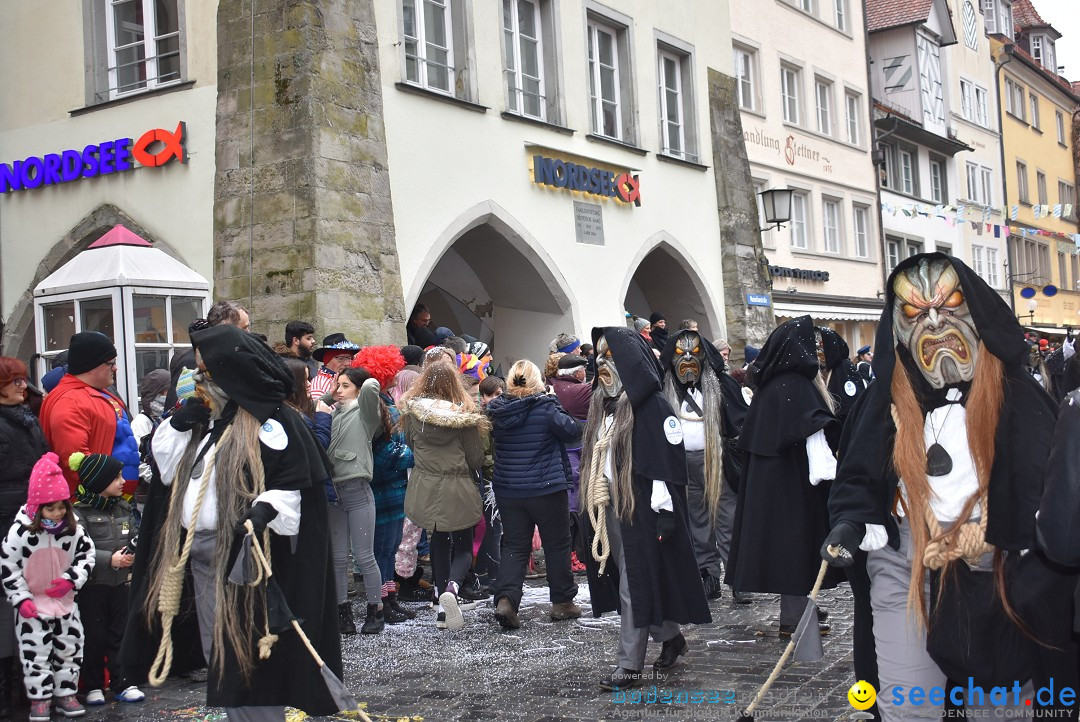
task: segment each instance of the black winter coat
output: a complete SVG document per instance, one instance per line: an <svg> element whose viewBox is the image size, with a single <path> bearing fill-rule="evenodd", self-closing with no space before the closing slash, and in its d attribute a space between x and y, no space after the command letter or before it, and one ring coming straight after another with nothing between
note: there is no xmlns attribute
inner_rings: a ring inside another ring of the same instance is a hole
<svg viewBox="0 0 1080 722"><path fill-rule="evenodd" d="M0 528L7 529L11 525L18 510L27 500L29 478L34 464L50 449L38 421L25 405L0 406L0 458L3 462L0 466Z"/></svg>
<svg viewBox="0 0 1080 722"><path fill-rule="evenodd" d="M536 497L561 491L569 491L572 487L571 467L565 449L565 444L579 445L582 428L580 423L566 412L553 395L537 394L522 398L502 396L492 401L488 408L493 427L494 453L495 458L493 484L496 494L510 498Z"/></svg>

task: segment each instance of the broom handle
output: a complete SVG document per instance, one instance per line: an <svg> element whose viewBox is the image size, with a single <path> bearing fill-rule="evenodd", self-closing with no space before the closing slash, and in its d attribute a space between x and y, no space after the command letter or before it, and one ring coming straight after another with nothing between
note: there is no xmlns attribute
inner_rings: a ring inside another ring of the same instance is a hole
<svg viewBox="0 0 1080 722"><path fill-rule="evenodd" d="M781 657L753 700L744 711L744 715L751 715L780 674L783 667L794 651L797 641L793 638L788 643ZM815 601L821 587L828 568L828 562L823 559L815 583L809 596L811 601ZM835 547L829 547L829 551L832 555Z"/></svg>

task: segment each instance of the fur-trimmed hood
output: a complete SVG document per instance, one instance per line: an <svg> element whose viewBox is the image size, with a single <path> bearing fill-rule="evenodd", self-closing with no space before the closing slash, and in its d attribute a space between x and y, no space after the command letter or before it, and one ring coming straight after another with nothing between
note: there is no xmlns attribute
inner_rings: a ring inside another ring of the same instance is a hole
<svg viewBox="0 0 1080 722"><path fill-rule="evenodd" d="M430 424L441 427L455 429L478 427L486 431L491 424L483 413L466 411L459 406L448 401L423 397L416 397L398 406L402 417L410 416L424 424Z"/></svg>

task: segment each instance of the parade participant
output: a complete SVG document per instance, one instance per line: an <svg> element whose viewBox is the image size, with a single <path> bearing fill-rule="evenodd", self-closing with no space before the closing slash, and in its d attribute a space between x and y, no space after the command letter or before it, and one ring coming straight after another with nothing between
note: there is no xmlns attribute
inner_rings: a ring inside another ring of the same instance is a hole
<svg viewBox="0 0 1080 722"><path fill-rule="evenodd" d="M689 648L679 626L712 621L690 542L686 495L686 460L680 421L662 394L661 369L643 336L625 327L605 327L592 329L598 369L588 421L583 436L582 483L583 527L590 552L586 559L593 615L619 610L621 623L616 669L600 682L605 690L641 685L649 635L663 646L653 668L660 670L672 667Z"/></svg>
<svg viewBox="0 0 1080 722"><path fill-rule="evenodd" d="M865 550L870 589L852 589L858 597L869 596L869 604L856 603L855 669L878 673L878 706L883 720L909 719L915 712L937 720L943 710L940 699L914 707L897 704L912 687L943 687L947 679L985 686L1041 684L1076 685L1076 647L1070 640L1071 594L1076 577L1050 570L1039 547L1035 529L1056 415L1053 402L1022 367L1026 349L1019 324L999 294L958 259L934 252L903 260L887 280L885 306L876 338L875 381L850 419L829 504L832 528L820 554L835 565L850 565ZM1025 700L1009 698L997 708L1025 708Z"/></svg>
<svg viewBox="0 0 1080 722"><path fill-rule="evenodd" d="M781 594L780 637L790 637L802 615L821 563L817 553L828 531L828 485L821 482L834 478L835 462L830 446L838 432L832 401L820 375L813 320L807 315L783 323L772 332L752 366L757 387L738 443L745 455L726 581L739 591ZM830 572L822 588L834 588L843 575Z"/></svg>
<svg viewBox="0 0 1080 722"><path fill-rule="evenodd" d="M26 504L18 513L0 548L0 578L7 600L17 611L17 631L25 688L31 703L30 722L48 722L53 701L57 711L66 717L81 717L86 711L76 698L84 637L79 608L75 602L75 592L85 584L95 564L94 544L77 521L69 498L70 492L55 453L48 452L36 463L31 473Z"/></svg>
<svg viewBox="0 0 1080 722"><path fill-rule="evenodd" d="M873 355L870 345L864 345L858 349L856 366L863 380L865 386L869 386L875 377L872 365Z"/></svg>
<svg viewBox="0 0 1080 722"><path fill-rule="evenodd" d="M193 334L198 366L196 378L200 400L190 400L157 428L151 446L159 475L151 485L134 568L132 600L140 606L131 613L121 659L134 680L149 669L151 683L159 685L170 671L181 672L208 664L207 705L225 707L230 720L284 720L286 704L317 716L338 711L321 673L296 633L281 632L268 658L261 658L260 648L275 641L266 634L266 583L251 584L226 581L238 571L231 562L242 549L246 521L254 527L256 543L268 547L273 580L330 671L341 676L340 636L337 631L329 549L325 480L330 474L330 462L298 412L285 401L293 391L293 374L265 343L231 325L221 325ZM195 597L182 593L184 576L189 573Z"/></svg>
<svg viewBox="0 0 1080 722"><path fill-rule="evenodd" d="M484 461L483 436L490 426L487 418L477 411L475 400L464 391L455 363L444 354L429 354L423 372L412 388L401 397L398 407L407 444L413 450L414 466L406 492L405 511L411 522L430 531L432 571L438 597L437 626L452 630L460 629L465 624L457 597L472 561L473 528L483 517L481 497L474 481Z"/></svg>
<svg viewBox="0 0 1080 722"><path fill-rule="evenodd" d="M349 366L353 357L360 347L346 339L343 333L334 333L324 338L321 346L312 353L312 357L321 364L317 374L309 381L309 391L312 399L317 401L327 394L332 394L336 387L338 374Z"/></svg>
<svg viewBox="0 0 1080 722"><path fill-rule="evenodd" d="M819 363L822 367L822 372L826 377L826 386L836 403L835 415L842 429L850 412L866 388L862 376L849 357L849 348L845 340L834 330L826 327L820 327L818 331L822 342Z"/></svg>
<svg viewBox="0 0 1080 722"><path fill-rule="evenodd" d="M665 371L664 395L681 420L688 478L686 490L692 542L706 597L712 599L720 598L722 592L721 561L716 541L715 525L720 502L724 491L722 434L724 401L718 377L724 370L724 360L715 347L704 340L697 331L681 330L670 338L659 359Z"/></svg>
<svg viewBox="0 0 1080 722"><path fill-rule="evenodd" d="M669 340L669 334L666 325L666 318L662 313L654 312L649 317L651 328L652 346L658 351L663 352Z"/></svg>

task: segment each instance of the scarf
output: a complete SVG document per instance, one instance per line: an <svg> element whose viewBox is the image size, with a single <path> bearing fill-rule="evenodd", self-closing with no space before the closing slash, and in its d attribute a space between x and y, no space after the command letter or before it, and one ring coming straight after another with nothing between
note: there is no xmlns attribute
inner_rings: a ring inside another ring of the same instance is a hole
<svg viewBox="0 0 1080 722"><path fill-rule="evenodd" d="M101 511L110 512L119 500L120 497L105 497L97 493L88 490L81 484L76 491L76 496L77 500L81 505Z"/></svg>
<svg viewBox="0 0 1080 722"><path fill-rule="evenodd" d="M55 536L63 532L67 526L67 519L63 518L59 520L51 520L43 518L41 520L42 530Z"/></svg>

